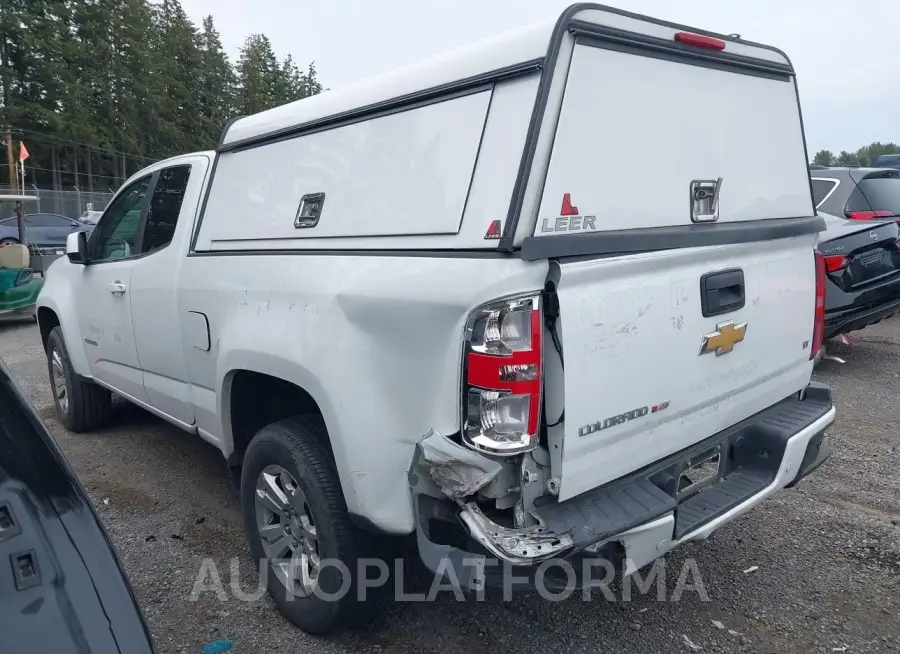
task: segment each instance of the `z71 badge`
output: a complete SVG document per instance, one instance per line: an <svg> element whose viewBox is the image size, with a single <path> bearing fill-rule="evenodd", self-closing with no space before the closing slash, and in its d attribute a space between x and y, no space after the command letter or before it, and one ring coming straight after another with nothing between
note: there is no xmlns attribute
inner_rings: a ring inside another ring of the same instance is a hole
<svg viewBox="0 0 900 654"><path fill-rule="evenodd" d="M635 419L644 417L652 413L656 413L669 407L669 400L655 405L645 406L620 414L611 417L604 420L580 426L578 432L580 437L592 434L605 429L616 426Z"/></svg>

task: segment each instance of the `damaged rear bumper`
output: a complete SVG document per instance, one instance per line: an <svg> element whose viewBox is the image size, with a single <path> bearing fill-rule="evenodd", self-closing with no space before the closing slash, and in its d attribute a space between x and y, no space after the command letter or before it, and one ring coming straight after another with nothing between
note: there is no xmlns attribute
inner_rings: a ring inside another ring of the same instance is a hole
<svg viewBox="0 0 900 654"><path fill-rule="evenodd" d="M511 567L532 582L539 573L544 584L554 584L547 572L549 561L567 559L575 570L590 570L590 565L577 565L600 558L629 575L683 542L705 539L714 531L760 503L777 490L794 485L825 462L830 451L824 440L824 431L834 420L835 412L828 387L812 383L800 397L793 396L712 437L619 480L559 503L548 496L531 511L540 523L522 530L501 525L483 513L470 495L497 475L499 464L434 432L419 443L409 475L417 517L417 541L422 562L435 573L446 574L449 565L462 585L476 590L500 584L504 569ZM689 495L680 490L682 474L713 451L719 455L719 472L710 483ZM573 580L577 586L587 585L591 580L579 575ZM556 585L572 585L573 579L556 580Z"/></svg>

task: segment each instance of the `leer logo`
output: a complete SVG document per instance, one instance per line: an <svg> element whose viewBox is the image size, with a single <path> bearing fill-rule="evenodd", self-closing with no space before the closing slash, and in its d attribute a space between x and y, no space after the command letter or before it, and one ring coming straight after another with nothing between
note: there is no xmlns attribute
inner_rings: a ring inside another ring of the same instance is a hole
<svg viewBox="0 0 900 654"><path fill-rule="evenodd" d="M544 218L541 225L541 232L545 233L566 232L596 230L595 222L597 217L593 215L580 215L578 207L572 204L570 193L564 193L561 206L560 215L554 219Z"/></svg>

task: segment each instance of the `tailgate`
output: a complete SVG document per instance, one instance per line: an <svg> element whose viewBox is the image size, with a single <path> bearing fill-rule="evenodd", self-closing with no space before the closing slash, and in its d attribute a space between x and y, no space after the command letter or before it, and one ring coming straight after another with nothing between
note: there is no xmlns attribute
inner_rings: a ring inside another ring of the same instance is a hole
<svg viewBox="0 0 900 654"><path fill-rule="evenodd" d="M560 497L561 501L610 481L685 448L740 421L806 387L811 373L810 348L813 326L815 288L813 234L764 242L679 249L559 264L560 321L564 359L565 415ZM727 310L729 301L737 306L741 276L743 281L743 307Z"/></svg>

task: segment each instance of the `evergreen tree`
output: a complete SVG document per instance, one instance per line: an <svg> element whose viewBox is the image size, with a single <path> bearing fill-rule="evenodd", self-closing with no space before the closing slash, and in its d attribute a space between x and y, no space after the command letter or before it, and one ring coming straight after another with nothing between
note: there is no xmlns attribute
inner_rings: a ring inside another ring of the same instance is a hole
<svg viewBox="0 0 900 654"><path fill-rule="evenodd" d="M240 113L246 115L256 113L282 104L288 85L285 80L269 40L264 34L254 34L247 37L241 49L237 66L238 88L238 105Z"/></svg>
<svg viewBox="0 0 900 654"><path fill-rule="evenodd" d="M212 16L206 16L203 20L202 29L198 36L198 47L200 54L199 79L197 88L200 104L200 112L201 130L205 143L210 144L217 140L226 121L236 113L235 98L237 83L235 73L225 53L218 33L215 28Z"/></svg>
<svg viewBox="0 0 900 654"><path fill-rule="evenodd" d="M322 91L313 63L303 70L288 56L280 65L268 38L263 35L248 36L236 66L229 61L211 16L205 17L199 29L187 16L179 0L0 0L0 126L11 125L15 141L25 140L31 155L27 163L30 184L103 190L117 186L126 177L152 161L183 152L213 147L227 119L237 114L250 114ZM0 160L0 186L8 181L4 155Z"/></svg>

